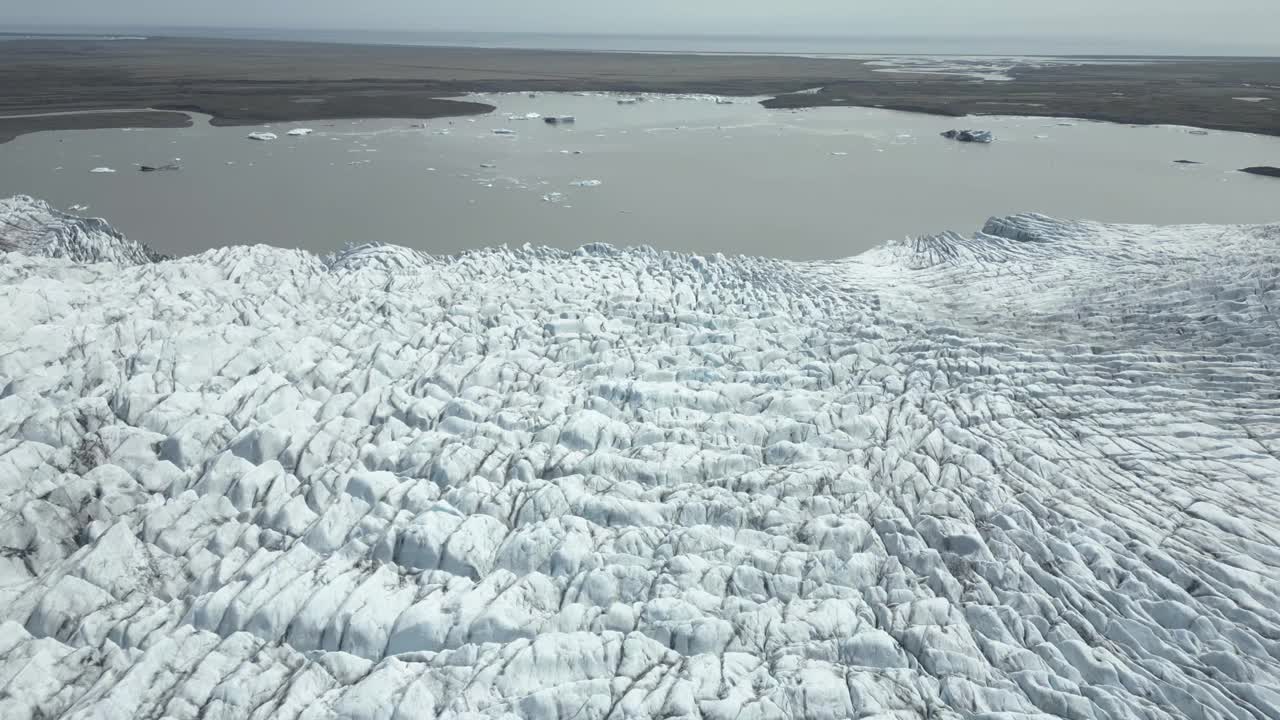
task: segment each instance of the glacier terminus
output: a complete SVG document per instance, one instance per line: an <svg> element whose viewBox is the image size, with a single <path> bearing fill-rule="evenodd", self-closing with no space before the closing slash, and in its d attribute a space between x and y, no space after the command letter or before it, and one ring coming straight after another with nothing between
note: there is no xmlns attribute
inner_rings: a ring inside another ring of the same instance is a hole
<svg viewBox="0 0 1280 720"><path fill-rule="evenodd" d="M1274 720L1280 712L1280 225L1155 227L1057 220L1033 214L991 219L980 232L897 240L847 260L812 262L682 254L590 243L575 251L496 247L442 258L391 245L363 245L329 256L265 246L235 246L169 259L94 221L19 195L0 202L0 719L54 718L361 718L713 719Z"/></svg>

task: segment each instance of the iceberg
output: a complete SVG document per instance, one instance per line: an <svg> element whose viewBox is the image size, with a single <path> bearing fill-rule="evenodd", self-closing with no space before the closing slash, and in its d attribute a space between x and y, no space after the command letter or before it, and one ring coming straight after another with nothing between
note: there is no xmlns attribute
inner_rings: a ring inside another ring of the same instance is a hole
<svg viewBox="0 0 1280 720"><path fill-rule="evenodd" d="M298 137L307 136L313 134L314 130L310 128L297 128L289 130L286 134L289 136Z"/></svg>
<svg viewBox="0 0 1280 720"><path fill-rule="evenodd" d="M251 132L246 137L251 140L260 141L272 141L278 139L278 135L270 132Z"/></svg>
<svg viewBox="0 0 1280 720"><path fill-rule="evenodd" d="M1241 169L1240 172L1261 176L1277 178L1280 178L1280 167L1268 166L1253 166Z"/></svg>
<svg viewBox="0 0 1280 720"><path fill-rule="evenodd" d="M968 142L984 144L993 143L994 137L990 131L982 130L953 130L942 132L941 136L949 139L953 139L962 142Z"/></svg>
<svg viewBox="0 0 1280 720"><path fill-rule="evenodd" d="M1280 225L1159 227L1064 221L1031 214L991 219L979 232L902 239L849 259L817 262L686 254L592 243L575 250L502 246L440 258L395 245L356 245L325 256L265 245L227 247L164 260L106 226L22 197L0 201L0 548L0 718L854 718L1280 718L1279 558L1280 374Z"/></svg>
<svg viewBox="0 0 1280 720"><path fill-rule="evenodd" d="M595 179L583 179L581 180L576 180L571 182L570 185L577 187L597 187L603 184L601 180Z"/></svg>
<svg viewBox="0 0 1280 720"><path fill-rule="evenodd" d="M95 174L113 174L117 171L115 169L108 167L95 167L88 172Z"/></svg>

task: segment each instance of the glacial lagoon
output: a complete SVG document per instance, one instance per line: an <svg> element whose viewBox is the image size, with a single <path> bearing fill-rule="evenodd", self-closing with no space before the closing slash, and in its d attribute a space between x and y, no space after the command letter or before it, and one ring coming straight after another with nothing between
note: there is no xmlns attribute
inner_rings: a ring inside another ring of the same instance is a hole
<svg viewBox="0 0 1280 720"><path fill-rule="evenodd" d="M0 196L25 192L82 215L105 217L126 234L168 254L189 254L228 244L300 245L324 253L350 243L382 241L440 254L499 244L573 247L597 242L699 252L819 259L854 255L888 239L953 230L976 230L989 216L1031 211L1059 217L1135 223L1254 223L1280 220L1280 180L1237 173L1237 168L1280 162L1280 138L1166 126L1137 127L1067 119L1015 117L951 118L866 108L824 108L795 111L767 110L753 98L648 95L633 103L616 94L490 94L469 97L498 107L492 114L468 118L317 121L246 127L214 127L201 115L189 129L81 130L30 134L0 146ZM945 140L938 134L952 128L984 128L995 133L996 142L982 146ZM574 124L551 126L542 117L573 114ZM178 171L139 172L139 165L161 166L178 163ZM274 133L276 140L250 141L253 132ZM311 128L310 136L289 136L296 128Z"/></svg>

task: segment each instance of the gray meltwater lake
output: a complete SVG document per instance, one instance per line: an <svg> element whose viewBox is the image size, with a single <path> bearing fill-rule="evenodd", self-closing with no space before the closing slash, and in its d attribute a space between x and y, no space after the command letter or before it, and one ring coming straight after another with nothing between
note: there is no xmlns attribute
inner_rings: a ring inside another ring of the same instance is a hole
<svg viewBox="0 0 1280 720"><path fill-rule="evenodd" d="M194 128L47 132L27 135L0 146L0 195L27 193L81 214L104 217L121 231L163 252L185 255L228 244L263 243L328 252L350 242L382 241L442 254L491 245L543 244L571 249L592 241L700 252L743 253L806 259L850 256L888 239L948 230L973 231L989 216L1030 211L1062 217L1141 223L1254 223L1280 220L1280 180L1237 173L1238 167L1280 163L1280 138L1221 132L1197 134L1181 127L1143 127L1038 118L951 118L859 108L768 111L751 99L652 97L621 106L616 95L475 95L499 110L475 119L323 121L216 129L198 116ZM998 139L990 146L963 144L938 137L944 129L990 128ZM577 116L574 126L551 126L538 119L518 119L529 113ZM141 173L138 164L161 165L179 159L181 171ZM280 139L260 143L245 138L252 131L273 131ZM288 137L287 130L313 127L310 137ZM96 167L114 168L116 173L90 173Z"/></svg>

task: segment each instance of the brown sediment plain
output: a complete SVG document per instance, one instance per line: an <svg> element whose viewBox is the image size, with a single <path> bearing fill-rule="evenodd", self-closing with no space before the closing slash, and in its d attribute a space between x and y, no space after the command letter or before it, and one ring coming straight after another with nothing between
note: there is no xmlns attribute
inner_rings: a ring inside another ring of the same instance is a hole
<svg viewBox="0 0 1280 720"><path fill-rule="evenodd" d="M1280 135L1280 58L1170 58L1121 64L1023 66L1012 69L1012 82L979 81L969 77L881 72L862 60L740 55L686 55L549 51L164 38L111 42L49 38L0 42L0 116L129 108L201 112L211 115L215 126L346 118L428 118L489 112L492 106L449 99L469 92L546 91L698 92L731 95L769 96L766 107L868 106L953 116L986 114L1067 117L1135 124L1174 124L1224 130ZM0 143L24 132L69 128L183 125L189 121L179 113L147 112L0 117ZM1274 102L1240 102L1234 97L1268 97Z"/></svg>

